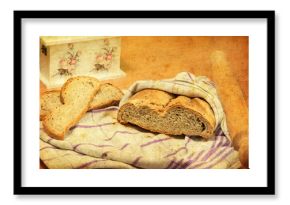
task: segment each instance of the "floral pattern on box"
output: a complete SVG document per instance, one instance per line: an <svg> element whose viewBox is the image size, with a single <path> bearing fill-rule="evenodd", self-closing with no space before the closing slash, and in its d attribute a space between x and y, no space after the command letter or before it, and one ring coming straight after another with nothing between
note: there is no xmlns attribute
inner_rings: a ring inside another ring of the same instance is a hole
<svg viewBox="0 0 290 205"><path fill-rule="evenodd" d="M77 67L78 62L80 62L80 57L81 53L78 49L77 52L74 48L74 45L71 43L69 43L68 46L68 48L66 52L63 56L59 61L59 68L56 70L59 71L55 74L58 75L73 75L74 72Z"/></svg>
<svg viewBox="0 0 290 205"><path fill-rule="evenodd" d="M97 53L95 57L95 63L93 69L90 71L108 71L110 68L111 67L114 56L114 52L116 51L117 47L114 47L110 46L110 42L109 39L104 39L104 47L102 48L102 52Z"/></svg>

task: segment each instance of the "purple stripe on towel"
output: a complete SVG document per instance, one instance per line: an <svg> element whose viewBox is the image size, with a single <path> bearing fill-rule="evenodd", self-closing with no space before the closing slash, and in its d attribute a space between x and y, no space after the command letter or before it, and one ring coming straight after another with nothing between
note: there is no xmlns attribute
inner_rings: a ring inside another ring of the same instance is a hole
<svg viewBox="0 0 290 205"><path fill-rule="evenodd" d="M171 160L167 167L164 169L170 169L171 166L175 163L176 163L175 160Z"/></svg>
<svg viewBox="0 0 290 205"><path fill-rule="evenodd" d="M69 129L71 130L77 128L94 128L110 125L115 124L115 122L111 123L107 123L95 125L76 125L73 127Z"/></svg>
<svg viewBox="0 0 290 205"><path fill-rule="evenodd" d="M224 144L224 139L227 139L224 137L220 137L221 139L218 144L213 147L215 148L211 148L208 152L202 159L202 161L207 161L218 149L218 148L222 147L225 143Z"/></svg>
<svg viewBox="0 0 290 205"><path fill-rule="evenodd" d="M213 143L211 147L208 151L204 156L202 159L202 161L206 160L215 152L217 148L216 149L216 145L222 141L221 139L223 138L221 136L217 136L215 141Z"/></svg>
<svg viewBox="0 0 290 205"><path fill-rule="evenodd" d="M222 140L222 136L218 135L217 137L216 135L216 140L214 142L211 147L212 148L216 147L217 144Z"/></svg>
<svg viewBox="0 0 290 205"><path fill-rule="evenodd" d="M202 81L205 83L211 86L216 87L215 83L212 81Z"/></svg>
<svg viewBox="0 0 290 205"><path fill-rule="evenodd" d="M173 138L167 137L169 138L165 138L151 141L140 145L140 147L143 147L148 146L152 144L158 143L164 141L166 141L171 139Z"/></svg>
<svg viewBox="0 0 290 205"><path fill-rule="evenodd" d="M197 161L202 155L205 151L206 150L203 150L201 151L197 153L196 152L197 156L193 159L191 159L186 162L180 167L185 168L186 168L192 164L193 163Z"/></svg>
<svg viewBox="0 0 290 205"><path fill-rule="evenodd" d="M203 161L207 161L210 156L211 156L217 151L218 147L213 147L215 148L211 148L207 153L201 160Z"/></svg>
<svg viewBox="0 0 290 205"><path fill-rule="evenodd" d="M176 169L180 166L178 165L181 165L184 159L180 159L179 161L175 163L175 165L170 168L172 169Z"/></svg>
<svg viewBox="0 0 290 205"><path fill-rule="evenodd" d="M137 133L126 131L115 131L111 137L106 139L105 140L105 141L109 141L113 139L116 135L120 133L121 134L139 134Z"/></svg>
<svg viewBox="0 0 290 205"><path fill-rule="evenodd" d="M224 148L215 155L210 161L214 161L216 159L221 155L228 149L226 147ZM202 161L198 163L197 164L189 168L193 169L201 166L204 164L209 163L206 161Z"/></svg>
<svg viewBox="0 0 290 205"><path fill-rule="evenodd" d="M202 161L207 161L210 157L211 156L216 152L221 145L222 145L223 141L224 138L220 137L221 140L216 140L216 141L215 145L211 148L210 149L207 153L202 159ZM218 144L216 143L219 142Z"/></svg>
<svg viewBox="0 0 290 205"><path fill-rule="evenodd" d="M95 160L85 163L84 163L74 169L82 169L87 167L94 163L96 163L100 161L107 161L104 159L102 160Z"/></svg>
<svg viewBox="0 0 290 205"><path fill-rule="evenodd" d="M221 142L220 140L219 144L216 145L217 149L219 147L222 147L225 143L226 145L227 140L226 137L223 136Z"/></svg>
<svg viewBox="0 0 290 205"><path fill-rule="evenodd" d="M220 129L217 133L217 135L221 136L225 135L224 134L221 128Z"/></svg>
<svg viewBox="0 0 290 205"><path fill-rule="evenodd" d="M186 147L182 147L178 149L172 153L165 156L164 158L167 158L176 154L182 150L187 148Z"/></svg>
<svg viewBox="0 0 290 205"><path fill-rule="evenodd" d="M141 158L143 157L140 156L136 158L132 163L133 166L136 166Z"/></svg>
<svg viewBox="0 0 290 205"><path fill-rule="evenodd" d="M191 81L194 81L192 77L188 71L187 73Z"/></svg>
<svg viewBox="0 0 290 205"><path fill-rule="evenodd" d="M81 144L77 144L73 146L73 150L76 151L77 148L82 145L91 145L99 148L108 147L113 147L113 145L105 145L101 144L101 145L89 143L79 143Z"/></svg>
<svg viewBox="0 0 290 205"><path fill-rule="evenodd" d="M215 131L215 135L218 136L222 135L223 133L222 128L221 130L221 125L219 124Z"/></svg>
<svg viewBox="0 0 290 205"><path fill-rule="evenodd" d="M223 155L219 160L210 165L204 168L206 169L211 168L216 165L227 157L234 152L234 149L232 149L230 150Z"/></svg>
<svg viewBox="0 0 290 205"><path fill-rule="evenodd" d="M227 138L226 141L222 146L230 146L231 144L231 143Z"/></svg>
<svg viewBox="0 0 290 205"><path fill-rule="evenodd" d="M129 144L130 143L127 143L123 145L120 149L121 150L125 149Z"/></svg>
<svg viewBox="0 0 290 205"><path fill-rule="evenodd" d="M218 142L219 144L223 141L220 139L224 139L220 136L217 136L216 140L213 142L211 147L207 152L202 159L202 161L207 160L211 155L212 157L212 153L213 155L217 149L216 145L217 145ZM196 156L193 160L191 159L190 159L181 166L182 168L186 168L192 164L198 161L201 156L205 151L206 150L202 150L202 151L198 153L197 158ZM191 158L190 156L189 158Z"/></svg>

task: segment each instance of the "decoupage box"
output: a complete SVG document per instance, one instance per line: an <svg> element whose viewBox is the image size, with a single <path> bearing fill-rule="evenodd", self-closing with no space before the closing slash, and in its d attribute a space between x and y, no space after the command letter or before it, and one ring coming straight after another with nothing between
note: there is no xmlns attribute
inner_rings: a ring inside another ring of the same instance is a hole
<svg viewBox="0 0 290 205"><path fill-rule="evenodd" d="M99 36L42 36L40 39L40 78L47 88L53 88L62 86L67 79L74 76L91 76L101 80L118 78L124 76L125 74L120 67L121 41L121 37Z"/></svg>

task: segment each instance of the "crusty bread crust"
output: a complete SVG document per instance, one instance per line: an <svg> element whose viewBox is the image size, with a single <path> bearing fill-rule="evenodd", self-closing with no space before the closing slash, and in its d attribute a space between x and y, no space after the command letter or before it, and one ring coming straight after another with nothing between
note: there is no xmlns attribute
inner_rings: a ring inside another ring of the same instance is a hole
<svg viewBox="0 0 290 205"><path fill-rule="evenodd" d="M60 106L52 110L45 118L43 122L43 127L46 132L52 137L61 140L63 140L66 132L80 120L81 118L87 111L91 102L98 91L100 87L100 83L97 79L90 77L79 76L75 77L69 79L63 86L61 90L60 96L62 96L63 101L63 105ZM71 89L70 85L71 86L75 86L74 85L79 82L79 88L85 88L87 93L78 93L75 89ZM57 124L56 121L59 121L64 118L66 122L59 123ZM81 100L78 98L81 97ZM59 125L58 128L56 125ZM90 85L88 88L88 84Z"/></svg>
<svg viewBox="0 0 290 205"><path fill-rule="evenodd" d="M118 121L123 124L131 123L139 126L147 130L160 133L174 135L179 135L183 134L190 135L198 135L204 138L209 138L213 136L215 124L216 123L213 111L207 102L199 98L195 98L191 99L187 97L183 96L176 96L163 91L151 89L146 89L137 93L133 96L119 109L118 116ZM183 120L189 116L195 116L204 126L204 130L197 132L196 130L188 128L189 129L181 129L184 125L180 124L180 129L172 129L174 122L172 122L168 119L168 126L161 127L157 125L161 120L165 120L170 116L168 114L176 110L180 113L186 113L180 116ZM129 111L131 111L143 113L141 115L149 117L147 118L153 117L154 119L151 118L150 120L145 122L140 119L132 119L132 112L131 113L131 117ZM156 124L152 123L156 120ZM154 118L158 118L157 120Z"/></svg>

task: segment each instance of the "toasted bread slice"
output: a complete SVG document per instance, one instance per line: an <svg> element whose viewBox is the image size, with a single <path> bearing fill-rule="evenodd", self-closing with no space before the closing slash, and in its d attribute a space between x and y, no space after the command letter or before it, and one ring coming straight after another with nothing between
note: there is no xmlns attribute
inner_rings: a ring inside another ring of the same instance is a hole
<svg viewBox="0 0 290 205"><path fill-rule="evenodd" d="M91 77L80 76L74 77L69 79L63 86L60 93L60 97L64 103L58 107L54 109L45 117L43 122L43 126L45 130L50 136L60 140L63 140L66 133L71 127L75 125L88 110L91 102L98 91L100 87L100 84L98 80Z"/></svg>
<svg viewBox="0 0 290 205"><path fill-rule="evenodd" d="M213 111L207 102L199 98L193 98L193 99L183 96L175 96L163 91L151 89L146 89L137 93L133 96L119 109L118 116L118 121L124 124L131 123L148 130L154 132L173 135L179 135L200 136L204 138L209 138L213 136L215 124L215 119Z"/></svg>

